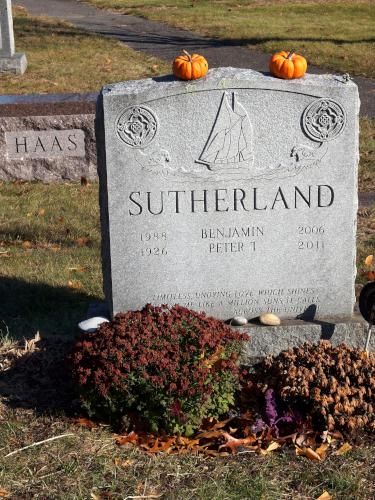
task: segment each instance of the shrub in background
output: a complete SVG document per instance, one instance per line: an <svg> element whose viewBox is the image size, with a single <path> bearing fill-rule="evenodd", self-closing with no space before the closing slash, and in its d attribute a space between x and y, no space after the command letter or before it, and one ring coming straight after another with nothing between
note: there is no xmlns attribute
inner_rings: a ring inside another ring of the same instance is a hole
<svg viewBox="0 0 375 500"><path fill-rule="evenodd" d="M329 341L323 341L318 345L306 344L281 352L278 356L265 358L256 373L257 384L264 392L273 387L278 399L289 406L301 411L306 415L311 415L319 427L331 430L340 428L347 431L359 429L375 430L375 353L367 353L358 349L351 348L344 344L334 348Z"/></svg>
<svg viewBox="0 0 375 500"><path fill-rule="evenodd" d="M177 305L171 308L148 305L141 311L118 314L112 322L102 324L96 332L84 336L75 346L72 356L73 368L84 405L90 415L116 422L127 414L135 412L148 423L151 430L164 430L168 432L189 434L198 428L203 418L210 417L216 418L225 413L234 401L234 395L238 385L238 358L241 348L241 342L248 339L247 335L235 331L220 321Z"/></svg>

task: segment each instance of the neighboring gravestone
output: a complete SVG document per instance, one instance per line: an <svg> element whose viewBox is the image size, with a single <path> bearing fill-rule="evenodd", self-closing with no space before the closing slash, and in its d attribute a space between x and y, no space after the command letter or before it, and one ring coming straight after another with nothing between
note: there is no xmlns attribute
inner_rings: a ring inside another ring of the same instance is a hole
<svg viewBox="0 0 375 500"><path fill-rule="evenodd" d="M89 179L97 179L95 132L94 125L96 95L89 95L63 94L65 95L0 96L0 180L38 180L46 182L68 180L78 180L82 177Z"/></svg>
<svg viewBox="0 0 375 500"><path fill-rule="evenodd" d="M0 72L22 74L26 71L27 63L26 55L23 53L16 53L15 48L13 26L12 7L11 0L0 0L0 34L1 38L0 61Z"/></svg>
<svg viewBox="0 0 375 500"><path fill-rule="evenodd" d="M272 311L284 319L303 314L307 317L351 316L355 300L354 287L355 275L359 98L356 84L334 75L307 75L301 80L284 81L249 70L221 68L210 71L206 78L184 83L168 77L121 83L104 87L98 103L97 116L97 138L101 200L104 288L112 313L141 308L148 302L155 304L176 303L225 319L238 315L253 318L265 311Z"/></svg>

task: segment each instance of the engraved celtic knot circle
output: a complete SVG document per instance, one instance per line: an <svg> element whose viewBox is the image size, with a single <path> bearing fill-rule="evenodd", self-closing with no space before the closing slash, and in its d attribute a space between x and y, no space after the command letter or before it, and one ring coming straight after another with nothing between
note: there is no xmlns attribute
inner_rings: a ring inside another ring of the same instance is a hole
<svg viewBox="0 0 375 500"><path fill-rule="evenodd" d="M131 147L138 148L144 148L153 140L157 131L157 121L155 115L147 108L143 106L132 106L124 110L118 118L116 124L117 133L121 140Z"/></svg>
<svg viewBox="0 0 375 500"><path fill-rule="evenodd" d="M313 102L305 110L302 117L302 126L304 131L308 137L315 141L324 142L330 141L336 138L344 129L346 122L346 115L344 110L340 104L330 99L323 98Z"/></svg>

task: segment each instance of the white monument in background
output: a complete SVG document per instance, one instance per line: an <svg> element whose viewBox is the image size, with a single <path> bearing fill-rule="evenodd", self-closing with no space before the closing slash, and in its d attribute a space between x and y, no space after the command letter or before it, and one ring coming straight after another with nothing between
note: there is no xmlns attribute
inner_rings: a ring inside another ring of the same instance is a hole
<svg viewBox="0 0 375 500"><path fill-rule="evenodd" d="M12 10L11 0L0 0L0 33L1 37L0 60L0 72L5 73L10 73L23 74L27 67L27 61L25 53L16 53L15 49Z"/></svg>

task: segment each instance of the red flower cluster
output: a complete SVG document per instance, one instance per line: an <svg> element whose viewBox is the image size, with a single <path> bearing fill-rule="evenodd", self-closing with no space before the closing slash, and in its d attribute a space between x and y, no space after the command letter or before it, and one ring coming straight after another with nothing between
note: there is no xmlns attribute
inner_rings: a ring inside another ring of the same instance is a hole
<svg viewBox="0 0 375 500"><path fill-rule="evenodd" d="M241 342L248 339L247 335L235 331L220 321L177 305L170 308L147 305L143 310L118 314L111 323L103 323L95 333L85 335L85 339L77 343L72 356L74 370L84 399L94 414L98 409L108 417L119 416L127 411L137 411L156 427L176 428L180 424L196 426L203 417L214 416L222 409L226 410L233 398L233 393L237 387L238 369L238 356Z"/></svg>

